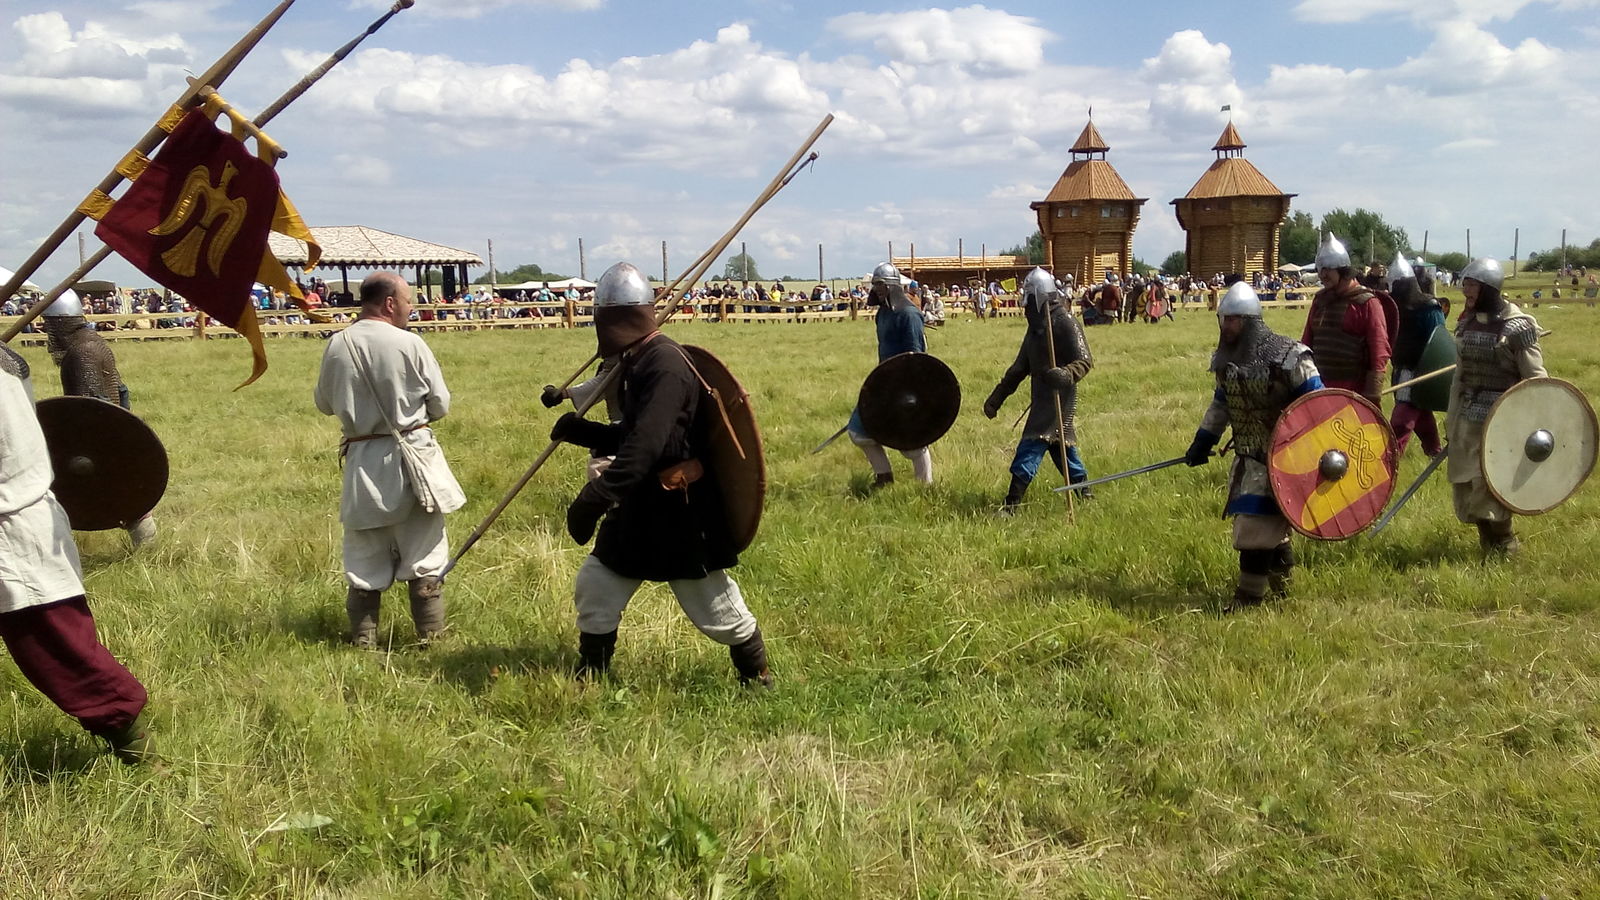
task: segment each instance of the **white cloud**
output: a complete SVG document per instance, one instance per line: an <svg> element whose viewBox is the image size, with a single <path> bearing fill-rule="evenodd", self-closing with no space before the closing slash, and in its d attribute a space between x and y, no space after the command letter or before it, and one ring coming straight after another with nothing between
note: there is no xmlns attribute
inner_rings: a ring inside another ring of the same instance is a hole
<svg viewBox="0 0 1600 900"><path fill-rule="evenodd" d="M1526 7L1539 3L1565 10L1576 10L1600 7L1600 0L1302 0L1294 8L1294 13L1302 20L1319 23L1340 24L1354 23L1377 17L1407 17L1422 25L1440 22L1465 22L1478 24L1509 20Z"/></svg>
<svg viewBox="0 0 1600 900"><path fill-rule="evenodd" d="M869 43L892 62L918 66L950 66L966 68L981 74L1017 74L1036 70L1044 63L1044 45L1055 37L1033 19L977 5L950 10L937 8L898 13L850 13L832 18L826 23L829 31L848 40Z"/></svg>
<svg viewBox="0 0 1600 900"><path fill-rule="evenodd" d="M118 114L151 106L149 99L156 89L175 82L179 66L189 57L189 50L178 34L158 34L142 38L128 35L92 19L75 32L64 15L54 11L18 17L11 25L17 36L17 54L8 65L0 66L0 97L13 105L29 109L57 108L91 116Z"/></svg>
<svg viewBox="0 0 1600 900"><path fill-rule="evenodd" d="M1157 56L1144 60L1140 73L1151 86L1150 114L1153 126L1160 131L1184 133L1215 122L1219 131L1218 112L1223 104L1239 109L1242 92L1234 79L1231 48L1225 43L1211 43L1199 30L1186 30L1175 33L1164 42ZM1242 110L1237 114L1241 122L1248 121L1250 111Z"/></svg>
<svg viewBox="0 0 1600 900"><path fill-rule="evenodd" d="M1486 138L1467 138L1442 144L1435 148L1435 154L1443 154L1473 152L1488 150L1498 146L1498 141Z"/></svg>
<svg viewBox="0 0 1600 900"><path fill-rule="evenodd" d="M491 12L509 8L562 9L579 11L596 10L605 5L605 0L422 0L408 13L444 18L474 19ZM357 8L378 9L386 10L392 6L392 0L357 0L352 5Z"/></svg>
<svg viewBox="0 0 1600 900"><path fill-rule="evenodd" d="M342 178L351 183L368 186L387 186L393 182L393 167L389 162L373 156L360 154L337 154L333 160Z"/></svg>

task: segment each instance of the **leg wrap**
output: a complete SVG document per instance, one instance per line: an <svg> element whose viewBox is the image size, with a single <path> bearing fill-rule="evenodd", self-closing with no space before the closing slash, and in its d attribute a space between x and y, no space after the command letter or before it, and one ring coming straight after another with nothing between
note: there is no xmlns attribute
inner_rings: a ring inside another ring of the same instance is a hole
<svg viewBox="0 0 1600 900"><path fill-rule="evenodd" d="M1281 597L1287 594L1291 586L1292 580L1292 571L1295 563L1295 559L1291 543L1285 542L1277 547L1273 552L1274 557L1270 565L1268 575L1268 589L1273 596Z"/></svg>
<svg viewBox="0 0 1600 900"><path fill-rule="evenodd" d="M579 677L591 677L603 675L608 672L617 641L617 630L602 634L579 633L579 661L576 672Z"/></svg>
<svg viewBox="0 0 1600 900"><path fill-rule="evenodd" d="M1017 475L1013 475L1003 505L1008 508L1013 508L1020 504L1026 494L1031 483L1031 478L1027 478Z"/></svg>
<svg viewBox="0 0 1600 900"><path fill-rule="evenodd" d="M445 628L445 606L442 594L442 579L436 576L424 576L408 582L408 588L411 612L418 640L425 642L439 635Z"/></svg>
<svg viewBox="0 0 1600 900"><path fill-rule="evenodd" d="M381 595L380 591L349 587L347 591L346 607L350 625L350 642L359 648L373 648L376 643Z"/></svg>

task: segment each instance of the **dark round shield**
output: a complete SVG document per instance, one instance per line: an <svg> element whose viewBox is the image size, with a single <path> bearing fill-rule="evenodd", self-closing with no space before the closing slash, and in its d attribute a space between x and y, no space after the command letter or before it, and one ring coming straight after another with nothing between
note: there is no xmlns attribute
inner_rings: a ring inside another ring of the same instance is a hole
<svg viewBox="0 0 1600 900"><path fill-rule="evenodd" d="M1595 413L1584 395L1573 385L1560 379L1543 377L1524 380L1503 393L1492 406L1485 421L1480 450L1485 483L1492 495L1514 513L1533 516L1550 510L1569 499L1592 473L1600 443L1600 432Z"/></svg>
<svg viewBox="0 0 1600 900"><path fill-rule="evenodd" d="M749 546L757 532L763 511L766 482L766 472L762 439L748 394L724 364L708 350L694 345L683 345L692 364L711 391L713 402L709 457L705 462L720 490L730 535L738 552Z"/></svg>
<svg viewBox="0 0 1600 900"><path fill-rule="evenodd" d="M94 398L66 396L43 400L35 406L55 476L51 489L66 512L73 529L91 531L130 527L154 508L162 496L168 480L168 458L160 439L140 418L116 405Z"/></svg>
<svg viewBox="0 0 1600 900"><path fill-rule="evenodd" d="M1454 366L1457 361L1456 344L1451 330L1444 324L1435 328L1423 350L1416 368L1414 377ZM1437 412L1447 412L1455 371L1452 369L1409 387L1408 402L1421 409Z"/></svg>
<svg viewBox="0 0 1600 900"><path fill-rule="evenodd" d="M1350 390L1326 389L1305 394L1290 404L1278 419L1273 432L1268 467L1272 492L1289 524L1299 533L1320 540L1343 540L1368 528L1382 513L1394 489L1395 441L1380 409Z"/></svg>
<svg viewBox="0 0 1600 900"><path fill-rule="evenodd" d="M863 432L878 443L898 450L912 450L928 446L944 435L955 421L960 407L960 385L952 370L940 360L926 353L909 352L900 354L882 362L868 375L859 392L858 409Z"/></svg>

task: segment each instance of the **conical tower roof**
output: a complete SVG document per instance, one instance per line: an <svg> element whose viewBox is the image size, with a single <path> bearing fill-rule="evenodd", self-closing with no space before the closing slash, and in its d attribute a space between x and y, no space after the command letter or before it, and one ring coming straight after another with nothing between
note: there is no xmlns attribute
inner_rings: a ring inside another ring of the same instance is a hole
<svg viewBox="0 0 1600 900"><path fill-rule="evenodd" d="M1241 150L1247 146L1231 120L1230 120L1221 135L1212 149L1216 151Z"/></svg>
<svg viewBox="0 0 1600 900"><path fill-rule="evenodd" d="M1087 123L1071 149L1072 154L1081 153L1106 152L1110 149L1091 119Z"/></svg>

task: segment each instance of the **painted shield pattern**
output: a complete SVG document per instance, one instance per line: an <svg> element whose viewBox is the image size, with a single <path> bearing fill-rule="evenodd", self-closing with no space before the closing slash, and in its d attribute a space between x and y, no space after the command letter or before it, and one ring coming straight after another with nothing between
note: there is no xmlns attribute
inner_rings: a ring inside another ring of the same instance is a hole
<svg viewBox="0 0 1600 900"><path fill-rule="evenodd" d="M1292 402L1283 412L1273 430L1268 459L1269 478L1274 496L1292 527L1303 535L1322 540L1343 540L1368 528L1382 513L1394 489L1395 439L1379 408L1352 391L1328 389L1308 393Z"/></svg>

